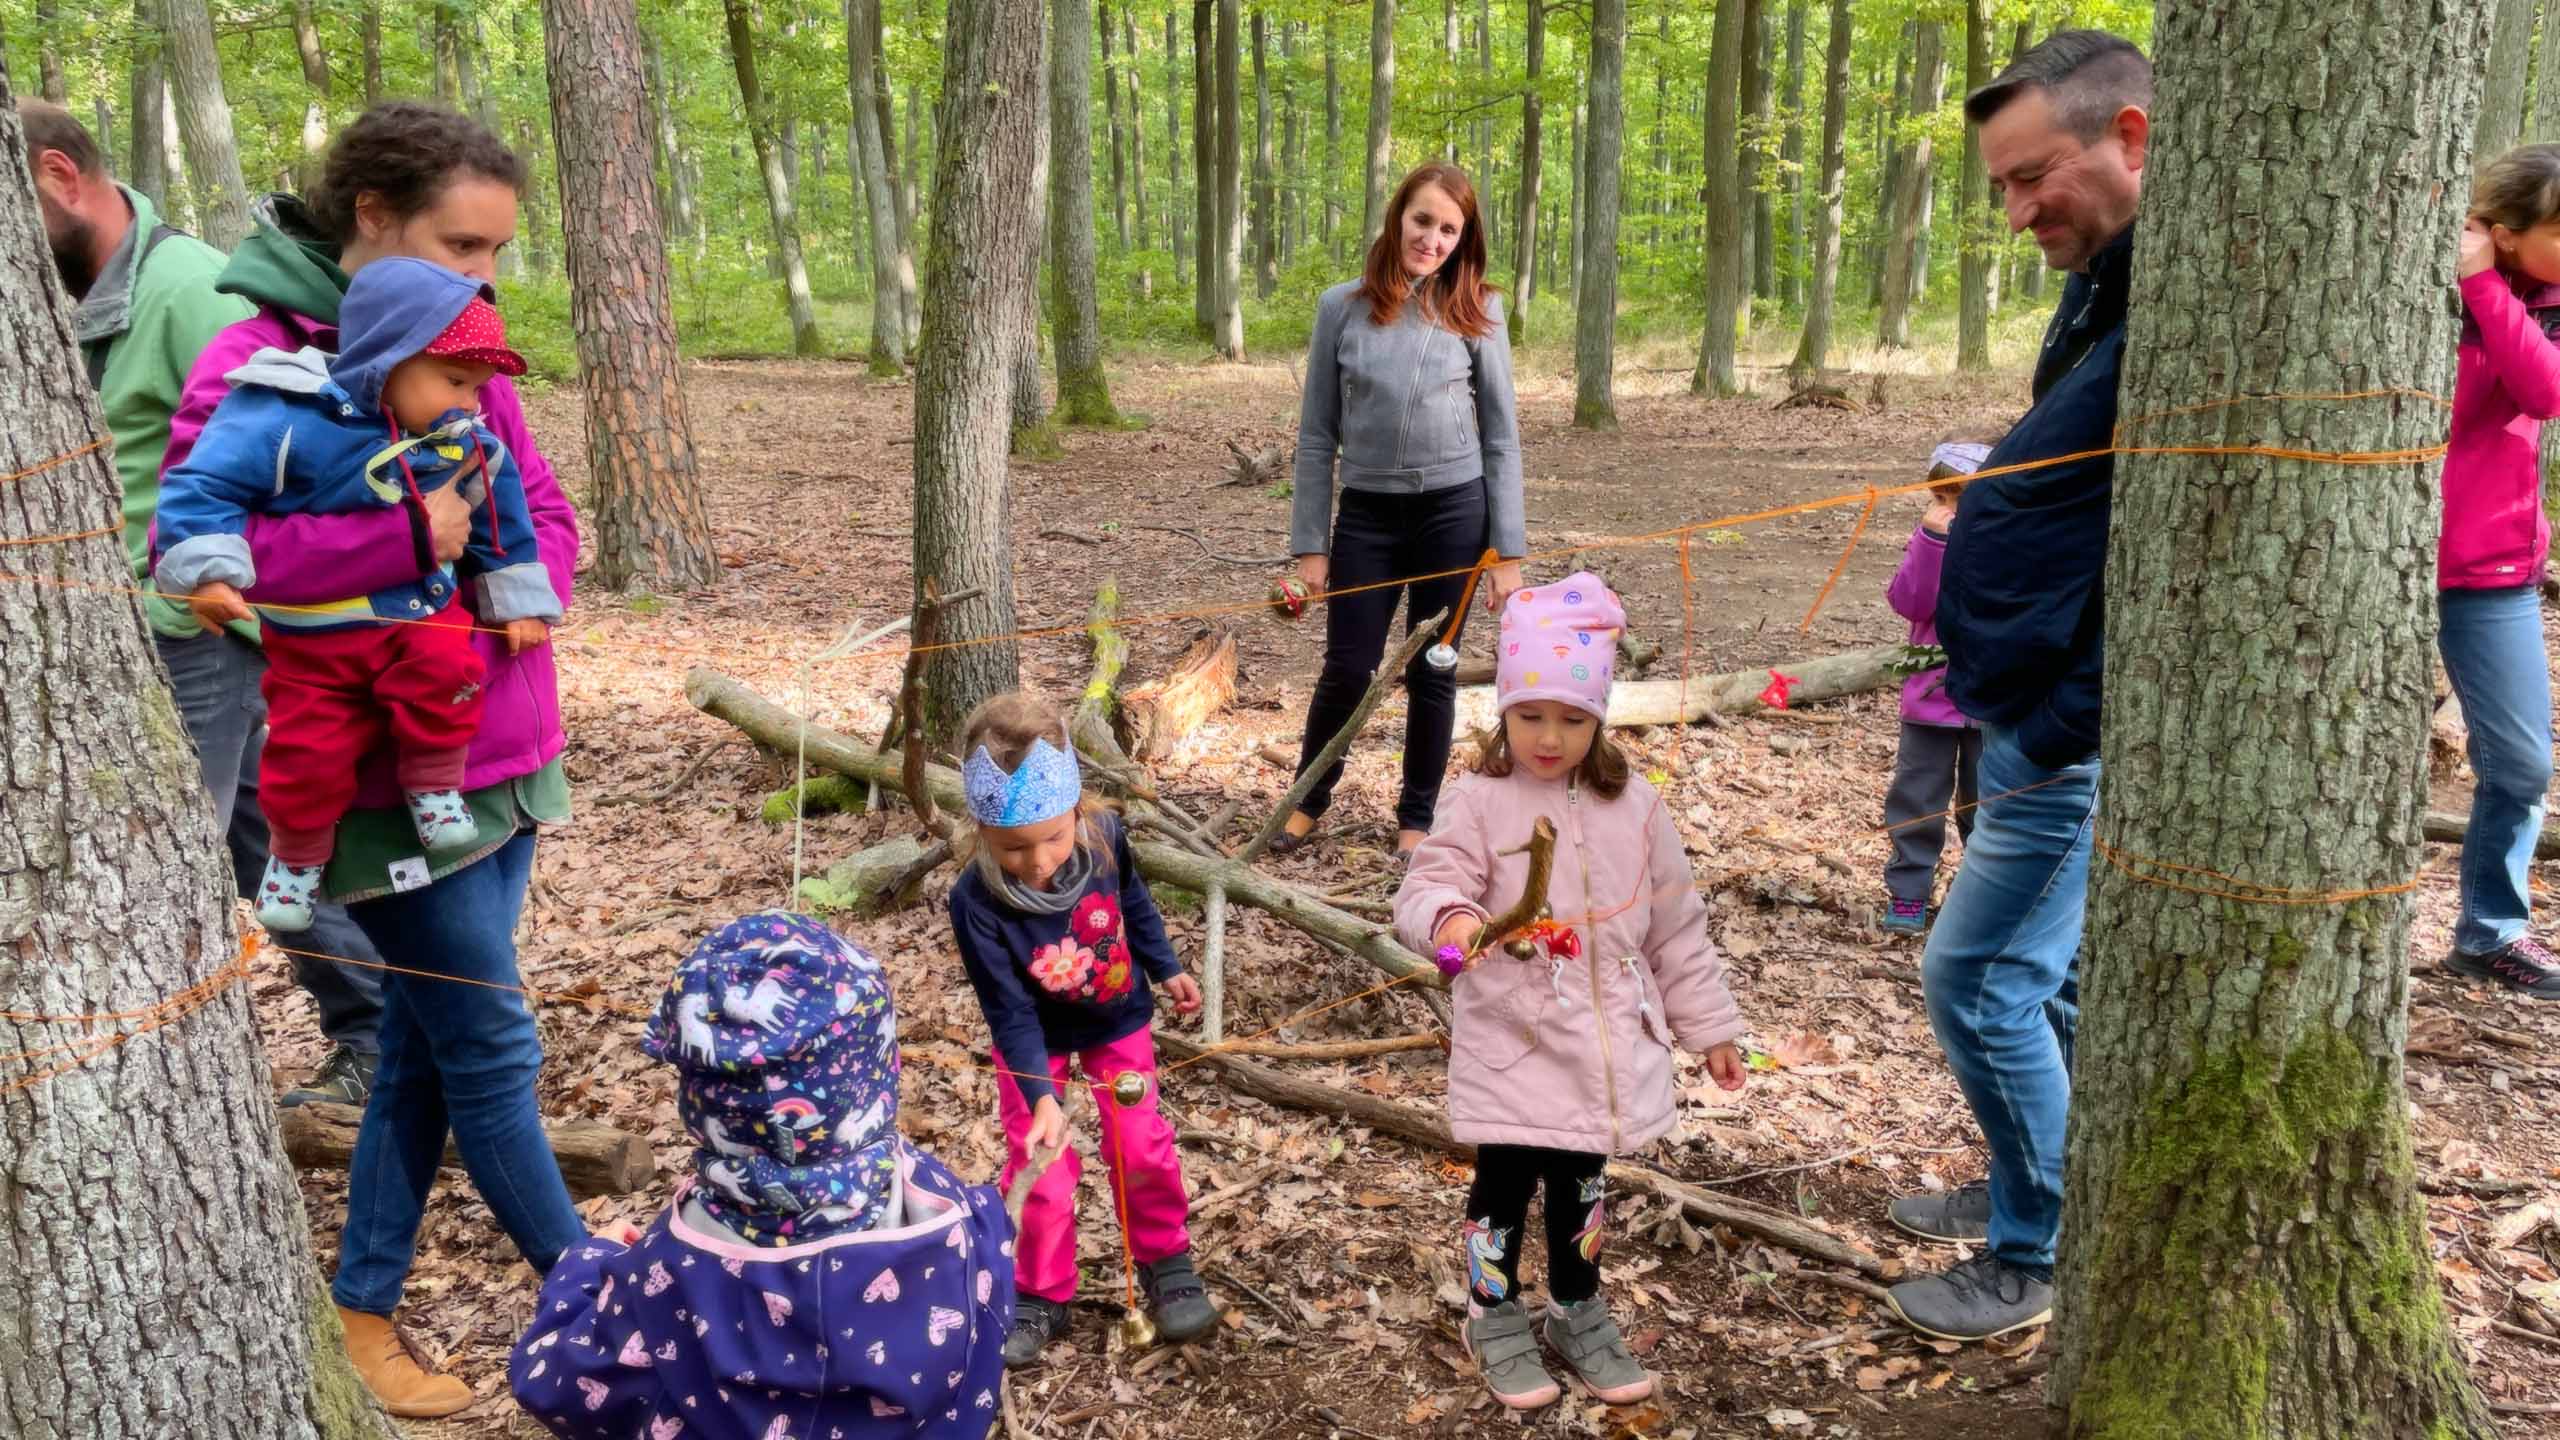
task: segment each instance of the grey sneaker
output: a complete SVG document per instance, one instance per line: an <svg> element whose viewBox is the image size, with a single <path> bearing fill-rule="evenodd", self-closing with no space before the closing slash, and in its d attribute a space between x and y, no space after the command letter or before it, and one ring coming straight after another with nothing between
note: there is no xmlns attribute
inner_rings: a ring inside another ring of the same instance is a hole
<svg viewBox="0 0 2560 1440"><path fill-rule="evenodd" d="M1614 1405L1634 1404L1652 1394L1654 1380L1627 1348L1602 1299L1596 1296L1580 1303L1554 1307L1542 1325L1545 1341L1559 1353L1576 1376L1602 1401Z"/></svg>
<svg viewBox="0 0 2560 1440"><path fill-rule="evenodd" d="M1057 1302L1030 1295L1017 1295L1013 1326L1002 1347L1002 1361L1006 1369L1020 1368L1036 1362L1048 1343L1065 1329L1067 1317L1066 1307Z"/></svg>
<svg viewBox="0 0 2560 1440"><path fill-rule="evenodd" d="M2455 974L2492 982L2535 999L2560 999L2560 956L2529 935L2487 953L2474 954L2456 950L2449 953L2442 965Z"/></svg>
<svg viewBox="0 0 2560 1440"><path fill-rule="evenodd" d="M313 1103L327 1103L364 1108L372 1090L379 1061L379 1055L340 1045L333 1048L309 1082L286 1093L278 1102L280 1108L291 1108Z"/></svg>
<svg viewBox="0 0 2560 1440"><path fill-rule="evenodd" d="M1142 1280L1160 1342L1179 1343L1192 1340L1215 1328L1220 1313L1208 1298L1187 1251L1140 1267Z"/></svg>
<svg viewBox="0 0 2560 1440"><path fill-rule="evenodd" d="M2050 1322L2053 1286L1987 1252L1957 1264L1944 1273L1896 1284L1888 1290L1892 1306L1903 1322L1922 1334L1945 1340L1980 1341Z"/></svg>
<svg viewBox="0 0 2560 1440"><path fill-rule="evenodd" d="M1889 1218L1896 1227L1919 1238L1945 1243L1979 1243L1986 1238L1991 1209L1987 1181L1973 1181L1950 1190L1897 1198L1890 1203Z"/></svg>
<svg viewBox="0 0 2560 1440"><path fill-rule="evenodd" d="M1551 1404L1561 1396L1561 1387L1542 1365L1532 1320L1516 1298L1469 1316L1463 1331L1468 1353L1475 1359L1492 1394L1506 1406L1516 1410L1532 1410Z"/></svg>

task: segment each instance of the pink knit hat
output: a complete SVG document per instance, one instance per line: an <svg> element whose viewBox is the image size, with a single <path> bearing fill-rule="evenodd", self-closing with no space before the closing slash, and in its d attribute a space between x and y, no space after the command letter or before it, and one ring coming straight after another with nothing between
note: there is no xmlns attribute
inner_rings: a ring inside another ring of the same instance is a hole
<svg viewBox="0 0 2560 1440"><path fill-rule="evenodd" d="M1573 706L1605 721L1617 641L1626 624L1619 598L1596 576L1584 570L1554 583L1515 592L1505 608L1497 645L1497 698L1502 709L1532 700L1550 700Z"/></svg>

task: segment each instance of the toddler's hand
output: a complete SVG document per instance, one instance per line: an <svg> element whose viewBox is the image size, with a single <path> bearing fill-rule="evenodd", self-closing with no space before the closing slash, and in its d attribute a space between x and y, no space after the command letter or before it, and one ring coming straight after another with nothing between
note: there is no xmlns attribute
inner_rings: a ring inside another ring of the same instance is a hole
<svg viewBox="0 0 2560 1440"><path fill-rule="evenodd" d="M252 619L252 611L239 591L231 585L220 582L210 582L199 587L187 597L187 602L198 623L207 631L219 632L227 623Z"/></svg>
<svg viewBox="0 0 2560 1440"><path fill-rule="evenodd" d="M537 648L547 643L550 627L544 620L528 618L508 621L504 628L510 655L518 655L528 649Z"/></svg>
<svg viewBox="0 0 2560 1440"><path fill-rule="evenodd" d="M1026 1148L1036 1151L1055 1148L1066 1140L1066 1123L1062 1108L1054 1096L1043 1096L1034 1106L1031 1124L1025 1138Z"/></svg>
<svg viewBox="0 0 2560 1440"><path fill-rule="evenodd" d="M1719 1087L1727 1091L1740 1091L1746 1083L1748 1067L1738 1047L1730 1042L1716 1046L1707 1052L1705 1059L1710 1073Z"/></svg>
<svg viewBox="0 0 2560 1440"><path fill-rule="evenodd" d="M1163 990L1167 997L1173 1001L1177 1013L1187 1015L1195 1013L1201 1009L1203 1004L1203 995L1197 979L1184 972L1163 983Z"/></svg>
<svg viewBox="0 0 2560 1440"><path fill-rule="evenodd" d="M1442 945L1456 945L1463 949L1471 948L1484 927L1484 922L1471 913L1459 912L1450 915L1441 922L1434 935L1435 948Z"/></svg>
<svg viewBox="0 0 2560 1440"><path fill-rule="evenodd" d="M1944 535L1949 531L1956 514L1956 504L1953 499L1933 496L1920 521L1922 526L1934 534Z"/></svg>

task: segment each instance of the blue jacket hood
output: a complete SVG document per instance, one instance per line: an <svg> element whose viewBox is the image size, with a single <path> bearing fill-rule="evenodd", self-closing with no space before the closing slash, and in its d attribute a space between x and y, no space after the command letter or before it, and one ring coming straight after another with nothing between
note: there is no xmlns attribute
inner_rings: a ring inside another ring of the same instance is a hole
<svg viewBox="0 0 2560 1440"><path fill-rule="evenodd" d="M406 257L390 257L367 264L353 275L339 309L340 352L330 367L330 376L362 411L379 409L383 389L391 369L422 351L459 317L474 297L496 301L493 287L427 261Z"/></svg>

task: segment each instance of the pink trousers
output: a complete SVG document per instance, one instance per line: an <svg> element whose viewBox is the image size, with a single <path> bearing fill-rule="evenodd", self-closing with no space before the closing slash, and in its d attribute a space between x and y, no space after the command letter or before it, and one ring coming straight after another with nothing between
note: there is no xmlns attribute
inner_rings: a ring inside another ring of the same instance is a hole
<svg viewBox="0 0 2560 1440"><path fill-rule="evenodd" d="M1100 1156L1119 1203L1126 1208L1130 1256L1142 1266L1188 1250L1188 1205L1172 1131L1156 1104L1157 1060L1151 1034L1143 1028L1119 1040L1071 1054L1082 1061L1083 1079L1101 1083L1087 1103L1100 1114ZM1015 1259L1017 1293L1069 1303L1077 1291L1076 1200L1082 1167L1080 1153L1071 1144L1034 1184L1024 1207ZM995 1054L1002 1121L1008 1141L1008 1157L998 1185L1006 1191L1027 1161L1031 1111L1003 1053ZM1129 1069L1148 1077L1145 1098L1137 1105L1123 1108L1110 1094L1110 1081ZM1063 1105L1069 1092L1069 1054L1052 1054L1048 1072Z"/></svg>

